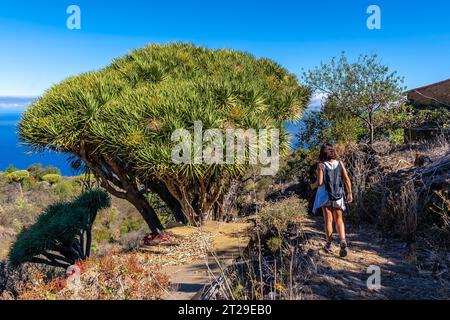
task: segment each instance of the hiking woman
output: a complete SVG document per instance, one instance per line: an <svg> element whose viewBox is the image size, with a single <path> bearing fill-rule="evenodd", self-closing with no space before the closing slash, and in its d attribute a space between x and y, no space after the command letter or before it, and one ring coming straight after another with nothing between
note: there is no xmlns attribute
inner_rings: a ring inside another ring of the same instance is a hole
<svg viewBox="0 0 450 320"><path fill-rule="evenodd" d="M321 147L317 172L317 179L315 183L310 186L313 190L317 189L316 197L314 204L313 211L321 210L323 214L325 222L325 231L327 242L324 248L327 252L331 252L333 237L333 219L340 239L340 256L343 257L347 256L347 246L344 221L343 220L343 214L346 210L346 203L353 202L351 182L349 178L348 173L343 162L339 160L333 144L326 144Z"/></svg>

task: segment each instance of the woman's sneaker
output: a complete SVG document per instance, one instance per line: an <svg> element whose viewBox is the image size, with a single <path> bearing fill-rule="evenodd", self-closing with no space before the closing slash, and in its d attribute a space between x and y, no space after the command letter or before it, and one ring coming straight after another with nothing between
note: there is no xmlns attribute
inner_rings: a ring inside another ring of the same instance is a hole
<svg viewBox="0 0 450 320"><path fill-rule="evenodd" d="M332 252L332 242L330 241L331 242L327 242L323 249L324 249L325 252L330 253Z"/></svg>
<svg viewBox="0 0 450 320"><path fill-rule="evenodd" d="M348 249L347 242L344 240L342 240L340 246L340 250L339 254L342 258L347 256L348 255L348 251L347 247Z"/></svg>

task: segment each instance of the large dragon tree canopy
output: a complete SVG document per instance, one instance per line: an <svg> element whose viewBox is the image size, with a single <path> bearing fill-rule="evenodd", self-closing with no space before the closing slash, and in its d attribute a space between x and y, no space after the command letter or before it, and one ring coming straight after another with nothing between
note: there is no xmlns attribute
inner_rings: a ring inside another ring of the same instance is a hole
<svg viewBox="0 0 450 320"><path fill-rule="evenodd" d="M211 171L216 174L241 172L242 167L234 166L178 165L171 161L171 152L175 143L171 141L171 135L177 129L192 130L196 121L202 121L203 129L250 128L257 130L263 128L277 128L281 130L281 148L287 149L287 137L284 130L284 120L298 119L310 98L309 90L299 85L296 76L269 59L258 59L247 53L228 50L213 50L188 44L176 43L167 45L153 45L131 52L100 71L82 74L68 79L50 89L24 113L19 132L24 143L38 150L50 149L77 156L93 169L95 174L113 186L128 190L128 185L137 178L139 182L156 180L163 183L177 181L190 177L190 183L208 176ZM171 193L177 195L172 185Z"/></svg>

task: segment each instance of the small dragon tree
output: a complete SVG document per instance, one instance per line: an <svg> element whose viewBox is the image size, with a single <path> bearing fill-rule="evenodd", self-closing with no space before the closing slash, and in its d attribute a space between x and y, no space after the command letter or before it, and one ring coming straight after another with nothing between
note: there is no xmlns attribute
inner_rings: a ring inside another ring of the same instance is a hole
<svg viewBox="0 0 450 320"><path fill-rule="evenodd" d="M136 207L153 232L163 229L155 211L145 198L146 193L156 193L168 206L179 220L186 218L193 224L199 224L207 217L229 188L232 181L240 176L249 166L229 164L174 164L170 155L176 145L171 138L175 130L184 129L192 133L196 122L202 122L203 130L252 129L278 129L280 133L280 146L281 152L288 148L287 137L284 121L298 119L309 102L310 90L300 85L296 76L269 59L258 59L247 53L230 50L213 50L188 44L177 43L166 45L153 45L133 51L124 57L114 60L111 65L99 71L75 76L51 88L25 112L19 126L19 134L24 143L38 151L51 150L75 157L93 172L103 188L116 197L127 200Z"/></svg>
<svg viewBox="0 0 450 320"><path fill-rule="evenodd" d="M90 255L92 235L92 227L99 210L110 207L110 197L106 192L99 190L94 190L81 194L74 202L56 204L48 207L39 217L34 225L24 229L20 233L10 251L9 255L9 259L12 266L16 266L28 262L45 264L65 268L79 261L87 259Z"/></svg>

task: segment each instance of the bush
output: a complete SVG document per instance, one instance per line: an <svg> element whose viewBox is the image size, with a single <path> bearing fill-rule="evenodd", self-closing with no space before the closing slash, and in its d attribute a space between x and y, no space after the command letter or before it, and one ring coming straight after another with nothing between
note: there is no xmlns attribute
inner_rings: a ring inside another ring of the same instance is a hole
<svg viewBox="0 0 450 320"><path fill-rule="evenodd" d="M77 187L82 187L86 185L95 185L97 181L94 175L92 174L81 174L81 175L74 177L72 181L72 184Z"/></svg>
<svg viewBox="0 0 450 320"><path fill-rule="evenodd" d="M27 170L37 181L42 181L41 179L44 174L44 169L42 166L42 164L33 164L28 167Z"/></svg>
<svg viewBox="0 0 450 320"><path fill-rule="evenodd" d="M268 232L272 232L276 234L281 234L287 231L290 224L298 222L307 215L307 204L305 200L301 200L295 197L287 198L278 202L266 204L261 210L257 219L257 224L264 233Z"/></svg>
<svg viewBox="0 0 450 320"><path fill-rule="evenodd" d="M61 178L62 178L61 175L57 174L47 174L43 176L42 176L41 180L50 183L52 185L56 184L56 183L60 182Z"/></svg>
<svg viewBox="0 0 450 320"><path fill-rule="evenodd" d="M39 179L42 175L43 169L42 164L38 163L39 164L34 164L30 165L27 169L28 172L32 175L38 180L41 180Z"/></svg>
<svg viewBox="0 0 450 320"><path fill-rule="evenodd" d="M44 169L42 173L43 176L48 174L52 174L61 175L61 172L59 168L52 166L48 166L45 168Z"/></svg>
<svg viewBox="0 0 450 320"><path fill-rule="evenodd" d="M28 191L36 189L38 186L38 185L35 180L31 177L24 179L21 184L23 188L24 191Z"/></svg>
<svg viewBox="0 0 450 320"><path fill-rule="evenodd" d="M17 171L14 171L6 174L5 176L10 184L11 183L15 182L18 183L22 183L24 180L29 178L30 176L29 172L25 170L21 170Z"/></svg>
<svg viewBox="0 0 450 320"><path fill-rule="evenodd" d="M307 238L301 221L306 213L306 206L304 201L294 198L287 198L276 203L269 203L264 206L257 218L256 228L250 231L252 238L248 247L245 258L223 270L222 276L210 286L210 290L206 290L201 299L217 300L259 300L263 299L272 300L283 300L302 299L311 282L311 275L315 275L317 269L315 265L318 257L307 243ZM261 234L263 228L267 233Z"/></svg>
<svg viewBox="0 0 450 320"><path fill-rule="evenodd" d="M350 208L348 217L357 223L366 222L377 224L385 233L402 239L410 244L416 242L418 235L427 235L427 242L432 241L448 247L450 243L446 234L450 235L448 224L445 219L448 218L448 210L446 206L448 202L448 175L450 164L448 157L448 143L440 141L437 145L427 144L410 145L407 149L401 146L385 145L375 145L373 149L363 145L348 145L338 151L345 163L352 181L354 201ZM426 154L430 161L423 165L418 165L414 162L419 154ZM438 234L430 230L442 230L434 240L433 234L437 235Z"/></svg>
<svg viewBox="0 0 450 320"><path fill-rule="evenodd" d="M59 199L61 200L65 200L73 196L75 192L74 188L71 183L66 182L65 180L54 185L53 189L53 193L58 196Z"/></svg>
<svg viewBox="0 0 450 320"><path fill-rule="evenodd" d="M115 241L114 237L110 230L106 228L102 228L102 229L95 230L93 234L95 243L97 246L97 244L112 243Z"/></svg>
<svg viewBox="0 0 450 320"><path fill-rule="evenodd" d="M113 243L119 240L120 236L120 225L122 221L120 215L121 213L114 205L109 208L102 211L102 213L95 222L93 227L93 231L94 243L95 246L107 243Z"/></svg>
<svg viewBox="0 0 450 320"><path fill-rule="evenodd" d="M280 237L273 237L269 239L266 244L267 244L267 246L270 250L273 254L274 253L280 250L282 246L283 242L283 239Z"/></svg>
<svg viewBox="0 0 450 320"><path fill-rule="evenodd" d="M140 230L142 227L143 229L143 225L140 220L131 218L126 218L128 219L124 220L122 225L120 228L120 234L123 235L132 232Z"/></svg>
<svg viewBox="0 0 450 320"><path fill-rule="evenodd" d="M121 255L114 254L99 258L90 260L80 266L85 272L81 273L79 280L75 277L69 277L65 280L62 276L48 280L45 271L36 270L33 274L32 281L21 281L17 287L16 293L6 292L0 299L39 300L154 300L163 298L169 287L169 277L161 272L161 268L155 265L144 256L133 252L133 254Z"/></svg>
<svg viewBox="0 0 450 320"><path fill-rule="evenodd" d="M37 163L39 164L34 164L29 166L27 170L28 170L30 174L34 176L37 181L46 181L42 178L47 175L61 175L61 172L59 168L52 166L48 166L44 168L42 164Z"/></svg>
<svg viewBox="0 0 450 320"><path fill-rule="evenodd" d="M9 165L7 169L5 170L5 174L8 174L14 172L19 170L12 165Z"/></svg>
<svg viewBox="0 0 450 320"><path fill-rule="evenodd" d="M110 198L108 194L100 190L96 190L81 195L74 201L70 203L62 203L50 206L39 217L35 224L28 228L22 230L19 234L9 253L9 260L13 266L17 266L26 262L31 262L42 263L62 267L66 267L73 264L77 261L84 259L90 255L90 250L91 228L99 210L110 206ZM86 233L86 243L83 241ZM46 258L44 259L39 257L40 255Z"/></svg>
<svg viewBox="0 0 450 320"><path fill-rule="evenodd" d="M0 187L4 187L8 182L5 176L7 174L5 173L0 173Z"/></svg>

